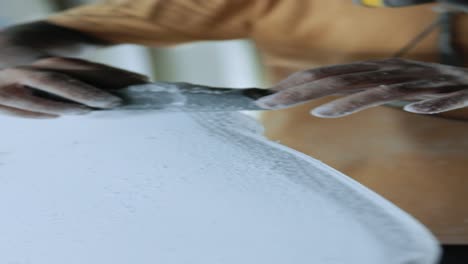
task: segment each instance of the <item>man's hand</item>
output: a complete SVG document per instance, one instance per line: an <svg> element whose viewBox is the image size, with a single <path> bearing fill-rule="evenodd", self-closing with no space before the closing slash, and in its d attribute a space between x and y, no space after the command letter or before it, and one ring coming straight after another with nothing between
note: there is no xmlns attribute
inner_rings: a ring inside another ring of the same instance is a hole
<svg viewBox="0 0 468 264"><path fill-rule="evenodd" d="M332 95L346 95L341 98L315 108L311 112L314 116L330 118L345 116L368 108L385 104L394 101L407 100L412 102L404 107L405 111L422 114L435 114L461 108L468 107L468 69L437 64L398 59L387 59L376 61L367 61L319 68L295 73L272 88L277 93L258 99L257 104L264 108L273 109L279 109L307 102L319 98Z"/></svg>
<svg viewBox="0 0 468 264"><path fill-rule="evenodd" d="M37 118L51 118L69 114L84 114L95 108L111 108L120 104L121 99L108 92L134 84L139 84L147 82L147 77L138 74L100 64L93 63L82 60L55 57L39 60L32 64L25 66L21 66L0 70L0 113L22 117Z"/></svg>
<svg viewBox="0 0 468 264"><path fill-rule="evenodd" d="M120 103L121 99L113 95L109 91L135 84L147 83L147 78L138 74L100 64L93 63L82 60L58 57L63 56L75 55L83 47L106 45L104 42L76 31L50 24L46 22L35 22L12 27L0 32L0 113L23 117L38 118L49 118L67 114L84 114L94 108L112 108Z"/></svg>

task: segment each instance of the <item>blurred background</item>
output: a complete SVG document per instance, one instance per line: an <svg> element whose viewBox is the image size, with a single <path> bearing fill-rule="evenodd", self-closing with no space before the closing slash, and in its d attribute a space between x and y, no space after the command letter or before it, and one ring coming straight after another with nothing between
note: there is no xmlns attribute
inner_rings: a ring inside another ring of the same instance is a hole
<svg viewBox="0 0 468 264"><path fill-rule="evenodd" d="M214 86L233 87L263 87L267 85L265 76L253 45L245 40L235 40L233 41L209 42L202 42L187 44L169 48L152 48L130 45L123 45L101 50L92 54L86 54L83 56L93 60L148 75L154 80L189 82ZM82 4L97 2L98 0L1 0L0 4L0 27L4 27L12 24L26 22L43 18L48 14Z"/></svg>

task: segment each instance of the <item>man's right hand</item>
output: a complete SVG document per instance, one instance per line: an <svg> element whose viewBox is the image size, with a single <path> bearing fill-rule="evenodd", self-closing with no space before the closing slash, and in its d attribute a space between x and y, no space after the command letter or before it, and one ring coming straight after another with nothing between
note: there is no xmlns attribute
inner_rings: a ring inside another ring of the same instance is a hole
<svg viewBox="0 0 468 264"><path fill-rule="evenodd" d="M131 85L144 83L148 81L145 76L101 64L94 63L82 60L66 58L57 56L73 55L82 46L99 44L99 41L75 31L62 28L42 22L38 22L10 28L0 32L0 114L32 118L51 118L66 114L84 114L95 108L111 108L121 104L121 99L113 95L110 91Z"/></svg>

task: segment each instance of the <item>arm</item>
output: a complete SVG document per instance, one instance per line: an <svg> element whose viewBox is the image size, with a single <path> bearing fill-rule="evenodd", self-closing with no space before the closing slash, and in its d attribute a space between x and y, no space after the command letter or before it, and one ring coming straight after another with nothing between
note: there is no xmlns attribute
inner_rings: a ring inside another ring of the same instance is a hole
<svg viewBox="0 0 468 264"><path fill-rule="evenodd" d="M217 40L243 38L249 37L253 27L253 21L274 4L274 0L257 1L245 0L206 0L202 1L188 0L111 0L100 4L86 5L53 15L45 20L11 27L0 32L0 45L5 48L0 50L0 67L11 66L28 63L42 57L51 56L76 56L82 48L103 47L114 44L131 43L158 46L177 44L200 40Z"/></svg>
<svg viewBox="0 0 468 264"><path fill-rule="evenodd" d="M39 21L25 24L17 25L6 29L0 32L0 44L2 48L0 51L0 68L22 65L30 63L38 59L50 56L73 56L78 54L80 50L86 47L101 46L108 45L107 42L75 30L55 25L45 21Z"/></svg>
<svg viewBox="0 0 468 264"><path fill-rule="evenodd" d="M88 5L55 15L43 21L15 26L0 32L0 88L0 112L25 117L54 117L64 114L77 114L85 113L93 108L109 108L119 104L120 99L105 91L147 81L146 77L107 66L75 59L57 58L57 56L75 56L82 48L124 43L137 43L157 46L182 43L190 41L216 39L229 39L247 37L252 27L252 21L273 1L229 0L207 0L203 1L189 0L111 0L101 4ZM67 100L53 100L39 96L43 91Z"/></svg>
<svg viewBox="0 0 468 264"><path fill-rule="evenodd" d="M164 46L202 40L220 40L246 38L250 36L256 21L276 4L277 0L263 0L259 1L251 0L205 0L201 1L191 0L108 0L103 3L83 6L49 17L48 22L92 35L113 43L133 43L154 46Z"/></svg>

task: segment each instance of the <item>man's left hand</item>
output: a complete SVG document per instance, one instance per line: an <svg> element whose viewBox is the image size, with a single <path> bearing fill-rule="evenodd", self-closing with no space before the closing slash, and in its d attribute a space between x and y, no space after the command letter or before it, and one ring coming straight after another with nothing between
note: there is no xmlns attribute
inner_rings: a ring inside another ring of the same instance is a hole
<svg viewBox="0 0 468 264"><path fill-rule="evenodd" d="M388 59L384 60L366 61L349 64L331 66L313 69L295 73L271 88L277 93L258 99L257 104L262 107L269 109L279 109L307 102L319 98L332 95L346 95L316 108L310 112L315 116L328 118L341 117L372 107L403 100L412 102L404 107L405 111L421 114L435 114L466 107L468 106L468 69L431 63L399 59Z"/></svg>

